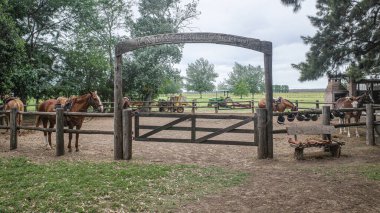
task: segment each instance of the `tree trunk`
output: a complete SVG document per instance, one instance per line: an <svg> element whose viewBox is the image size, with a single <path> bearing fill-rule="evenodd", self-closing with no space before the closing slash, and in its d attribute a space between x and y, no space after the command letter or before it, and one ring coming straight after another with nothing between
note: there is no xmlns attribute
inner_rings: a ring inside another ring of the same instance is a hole
<svg viewBox="0 0 380 213"><path fill-rule="evenodd" d="M153 101L152 100L153 93L151 92L152 91L148 92L148 94L145 94L144 99L145 103L144 101L143 107L144 106L141 110L141 111L146 112L150 111L149 110L149 104L150 106L149 102Z"/></svg>

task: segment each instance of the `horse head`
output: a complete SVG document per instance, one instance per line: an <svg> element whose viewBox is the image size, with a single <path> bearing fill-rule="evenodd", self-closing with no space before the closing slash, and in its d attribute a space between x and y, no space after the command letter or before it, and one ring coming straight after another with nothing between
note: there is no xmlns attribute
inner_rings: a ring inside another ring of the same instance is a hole
<svg viewBox="0 0 380 213"><path fill-rule="evenodd" d="M374 103L374 101L371 95L370 91L366 91L365 93L359 96L355 97L354 96L354 101L356 101L359 108L360 107L364 104L373 103Z"/></svg>
<svg viewBox="0 0 380 213"><path fill-rule="evenodd" d="M104 108L99 96L98 97L97 91L93 91L95 92L89 92L89 96L90 94L88 101L89 105L93 107L95 111L103 112Z"/></svg>
<svg viewBox="0 0 380 213"><path fill-rule="evenodd" d="M290 101L287 99L282 99L283 104L287 107L285 108L290 108L292 112L293 111L298 111L298 107Z"/></svg>

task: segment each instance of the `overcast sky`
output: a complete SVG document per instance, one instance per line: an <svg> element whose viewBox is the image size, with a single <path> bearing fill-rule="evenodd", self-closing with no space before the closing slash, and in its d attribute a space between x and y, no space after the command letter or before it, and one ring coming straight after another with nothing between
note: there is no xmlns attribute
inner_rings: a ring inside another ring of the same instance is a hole
<svg viewBox="0 0 380 213"><path fill-rule="evenodd" d="M314 15L316 11L315 6L315 0L304 1L301 10L294 14L292 8L283 6L279 0L200 0L198 9L201 13L198 19L193 21L191 32L208 32L229 34L254 38L273 42L273 84L287 84L291 89L304 88L325 88L327 84L326 78L302 83L298 81L299 76L299 72L291 67L291 63L298 63L304 60L308 47L304 44L300 36L313 35L317 31L311 25L306 15ZM185 77L188 64L193 62L201 57L205 58L211 63L215 65L215 70L219 76L216 82L220 82L227 78L235 62L245 65L251 64L255 66L259 65L263 68L263 54L258 52L242 48L230 46L214 44L185 44L182 62L177 66Z"/></svg>

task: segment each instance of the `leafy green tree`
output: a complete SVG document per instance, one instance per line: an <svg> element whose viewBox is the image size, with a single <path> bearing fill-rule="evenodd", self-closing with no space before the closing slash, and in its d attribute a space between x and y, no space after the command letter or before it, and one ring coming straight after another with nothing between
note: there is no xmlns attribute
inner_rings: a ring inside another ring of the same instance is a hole
<svg viewBox="0 0 380 213"><path fill-rule="evenodd" d="M84 48L78 47L64 52L64 58L62 66L60 72L61 77L56 85L59 90L63 93L74 94L80 94L85 93L89 91L96 90L102 95L108 90L105 84L103 83L107 81L107 76L106 74L109 70L109 64L105 55L95 47L88 47Z"/></svg>
<svg viewBox="0 0 380 213"><path fill-rule="evenodd" d="M292 6L295 13L297 11L301 8L301 2L305 0L281 0L282 3L287 6Z"/></svg>
<svg viewBox="0 0 380 213"><path fill-rule="evenodd" d="M12 87L12 91L16 97L20 97L25 104L28 98L50 97L54 96L55 92L52 84L51 83L54 77L54 75L51 70L39 68L39 69L26 66L16 70L12 72L11 79L16 86Z"/></svg>
<svg viewBox="0 0 380 213"><path fill-rule="evenodd" d="M18 29L15 21L9 11L10 7L7 0L0 0L0 89L1 93L6 93L10 92L14 84L11 80L11 76L12 72L16 70L20 66L22 61L24 57L24 41L19 35Z"/></svg>
<svg viewBox="0 0 380 213"><path fill-rule="evenodd" d="M217 85L217 89L220 90L225 90L227 91L231 90L231 86L228 84L226 79L224 79L224 81L218 83Z"/></svg>
<svg viewBox="0 0 380 213"><path fill-rule="evenodd" d="M215 87L213 83L219 75L214 71L214 65L209 63L206 59L202 58L198 59L193 63L190 63L186 71L187 76L186 78L187 84L186 82L186 87L188 91L195 91L199 93L200 94L200 98L202 98L202 94L203 92L212 91Z"/></svg>
<svg viewBox="0 0 380 213"><path fill-rule="evenodd" d="M170 94L181 93L182 91L183 83L182 78L179 74L180 72L181 71L177 70L176 75L170 76L163 80L163 83L160 88L160 94L166 94L164 95Z"/></svg>
<svg viewBox="0 0 380 213"><path fill-rule="evenodd" d="M159 91L164 79L168 79L176 71L173 67L175 64L180 62L182 55L182 45L161 45L154 47L149 47L134 51L132 57L126 60L124 80L124 89L129 94L142 94L144 100L150 101ZM197 0L190 1L190 3L183 5L180 0L142 0L138 2L139 18L131 23L131 37L137 37L167 33L176 33L185 29L189 24L198 14L196 9L198 2Z"/></svg>
<svg viewBox="0 0 380 213"><path fill-rule="evenodd" d="M351 69L348 73L355 74L351 71L356 70L367 75L380 75L380 30L379 26L380 20L380 5L379 1L367 0L361 0L357 1L349 0L333 0L329 1L323 0L317 0L316 7L318 10L317 15L309 18L313 26L318 29L317 33L313 36L303 37L304 42L310 46L310 50L306 55L306 61L291 66L300 71L301 75L299 81L315 80L327 73L335 72L338 68L347 66Z"/></svg>
<svg viewBox="0 0 380 213"><path fill-rule="evenodd" d="M232 92L236 95L240 96L240 98L241 100L243 95L246 96L249 94L249 84L243 79L239 79L237 83L234 86Z"/></svg>
<svg viewBox="0 0 380 213"><path fill-rule="evenodd" d="M253 98L255 93L262 92L264 89L264 73L263 69L259 66L255 67L251 65L244 66L236 62L231 73L229 73L229 78L227 79L227 83L233 88L234 88L242 81L246 82L249 87L249 91L252 95Z"/></svg>
<svg viewBox="0 0 380 213"><path fill-rule="evenodd" d="M98 47L96 50L101 52L108 58L109 70L103 74L106 75L107 79L104 83L102 98L108 99L112 99L113 95L113 83L114 61L114 47L118 41L122 40L122 36L126 36L129 31L129 25L131 18L131 9L132 1L118 0L86 0L84 4L79 4L75 11L75 15L74 19L76 23L73 28L73 36L72 40L74 40L77 46L81 43Z"/></svg>

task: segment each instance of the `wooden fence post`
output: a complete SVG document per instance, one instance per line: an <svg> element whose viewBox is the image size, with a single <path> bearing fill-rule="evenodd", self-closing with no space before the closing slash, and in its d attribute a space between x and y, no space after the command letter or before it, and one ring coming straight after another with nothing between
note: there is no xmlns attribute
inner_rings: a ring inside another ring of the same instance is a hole
<svg viewBox="0 0 380 213"><path fill-rule="evenodd" d="M253 117L254 131L254 144L258 145L259 138L258 127L258 116L256 112Z"/></svg>
<svg viewBox="0 0 380 213"><path fill-rule="evenodd" d="M196 116L194 113L191 118L191 142L195 143L194 142L196 141Z"/></svg>
<svg viewBox="0 0 380 213"><path fill-rule="evenodd" d="M320 108L319 101L320 100L316 100L316 109L319 109Z"/></svg>
<svg viewBox="0 0 380 213"><path fill-rule="evenodd" d="M322 111L322 124L325 125L330 125L330 106L323 106ZM323 140L328 140L332 137L331 136L330 134L323 134Z"/></svg>
<svg viewBox="0 0 380 213"><path fill-rule="evenodd" d="M254 100L251 100L250 102L250 106L253 114L254 112Z"/></svg>
<svg viewBox="0 0 380 213"><path fill-rule="evenodd" d="M132 110L130 109L124 109L123 112L123 159L128 160L130 160L132 157Z"/></svg>
<svg viewBox="0 0 380 213"><path fill-rule="evenodd" d="M299 105L298 100L295 100L295 104L297 107L298 109Z"/></svg>
<svg viewBox="0 0 380 213"><path fill-rule="evenodd" d="M195 105L196 107L195 102L193 99L192 104L192 112L194 115L195 111Z"/></svg>
<svg viewBox="0 0 380 213"><path fill-rule="evenodd" d="M17 148L17 114L17 108L12 108L10 112L10 121L9 126L10 124L10 150L13 150Z"/></svg>
<svg viewBox="0 0 380 213"><path fill-rule="evenodd" d="M135 126L134 125L135 129L134 134L135 134L135 138L139 137L139 128L140 130L139 125L139 115L137 112L134 116Z"/></svg>
<svg viewBox="0 0 380 213"><path fill-rule="evenodd" d="M258 117L257 118L258 124L257 128L258 134L258 159L264 159L268 158L268 149L267 130L266 131L267 124L266 126L267 120L267 109L263 108L256 109Z"/></svg>
<svg viewBox="0 0 380 213"><path fill-rule="evenodd" d="M373 105L371 104L366 104L366 144L368 145L372 145L372 146L376 145L375 141L374 130L374 114Z"/></svg>
<svg viewBox="0 0 380 213"><path fill-rule="evenodd" d="M219 104L218 104L216 105L215 106L215 113L218 113Z"/></svg>
<svg viewBox="0 0 380 213"><path fill-rule="evenodd" d="M57 108L56 109L56 156L60 156L64 155L65 151L64 148L64 109L60 107L59 107Z"/></svg>

